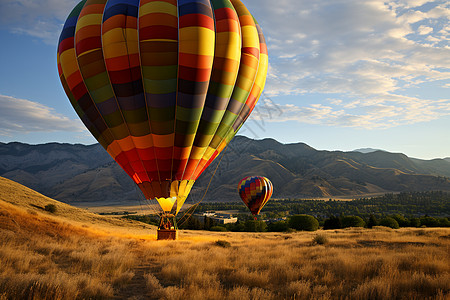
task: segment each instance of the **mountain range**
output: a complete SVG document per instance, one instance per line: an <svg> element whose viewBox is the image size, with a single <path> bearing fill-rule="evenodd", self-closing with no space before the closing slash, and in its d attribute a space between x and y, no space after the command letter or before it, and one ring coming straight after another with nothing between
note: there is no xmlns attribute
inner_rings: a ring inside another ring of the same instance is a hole
<svg viewBox="0 0 450 300"><path fill-rule="evenodd" d="M236 136L220 157L200 176L193 188L188 202L209 201L240 201L236 190L239 180L246 176L257 175L269 177L274 186L273 198L305 198L362 197L367 195L393 192L437 190L450 191L450 158L442 159L424 160L412 158L400 153L392 153L374 149L350 152L317 150L303 143L283 144L273 139L254 140L241 136ZM13 180L60 201L81 206L92 206L106 204L127 204L138 203L144 198L127 174L119 167L99 144L89 145L52 143L35 145L14 142L0 144L0 176Z"/></svg>

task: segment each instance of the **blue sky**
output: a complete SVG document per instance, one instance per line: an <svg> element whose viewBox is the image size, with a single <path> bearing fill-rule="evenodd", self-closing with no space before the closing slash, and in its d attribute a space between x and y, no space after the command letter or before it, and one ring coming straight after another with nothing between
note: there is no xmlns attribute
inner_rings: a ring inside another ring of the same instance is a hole
<svg viewBox="0 0 450 300"><path fill-rule="evenodd" d="M369 147L404 153L412 157L427 159L450 157L450 21L450 5L448 1L405 0L397 1L345 0L242 0L261 25L268 43L270 67L265 92L251 117L241 130L240 134L259 139L269 137L285 143L304 142L319 150L350 150ZM56 63L56 46L60 31L67 15L78 1L68 0L0 0L0 142L18 141L32 144L52 142L82 143L89 144L96 142L84 128L71 106L59 82Z"/></svg>

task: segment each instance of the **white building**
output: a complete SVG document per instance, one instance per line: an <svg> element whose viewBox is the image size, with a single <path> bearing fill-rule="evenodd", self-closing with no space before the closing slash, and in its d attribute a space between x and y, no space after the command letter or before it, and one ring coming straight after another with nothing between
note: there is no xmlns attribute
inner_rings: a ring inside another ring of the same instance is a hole
<svg viewBox="0 0 450 300"><path fill-rule="evenodd" d="M229 214L225 214L217 213L214 211L209 211L199 214L194 214L193 216L200 220L202 223L205 216L215 221L220 224L224 224L235 223L238 221L237 217L233 217Z"/></svg>

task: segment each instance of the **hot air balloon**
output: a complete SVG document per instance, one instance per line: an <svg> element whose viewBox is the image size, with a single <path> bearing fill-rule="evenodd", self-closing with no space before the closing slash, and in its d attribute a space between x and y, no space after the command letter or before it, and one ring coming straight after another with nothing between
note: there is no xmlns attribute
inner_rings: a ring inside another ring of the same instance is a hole
<svg viewBox="0 0 450 300"><path fill-rule="evenodd" d="M263 90L268 67L267 47L260 27L240 0L83 0L72 10L65 23L60 36L57 55L58 69L62 85L72 105L80 118L90 132L139 187L146 199L156 199L161 207L160 213L163 218L173 218L180 210L197 178L225 148L251 113Z"/></svg>
<svg viewBox="0 0 450 300"><path fill-rule="evenodd" d="M238 186L238 191L241 198L248 208L249 208L255 219L261 210L268 201L272 195L273 191L273 186L270 180L265 177L257 176L251 176L243 178L239 183Z"/></svg>

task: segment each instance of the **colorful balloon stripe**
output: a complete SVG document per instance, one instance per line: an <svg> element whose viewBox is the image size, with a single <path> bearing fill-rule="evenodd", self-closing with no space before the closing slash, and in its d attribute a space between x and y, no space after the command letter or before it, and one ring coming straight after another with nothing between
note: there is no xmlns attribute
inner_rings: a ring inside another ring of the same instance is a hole
<svg viewBox="0 0 450 300"><path fill-rule="evenodd" d="M193 149L183 175L184 179L195 177L194 173L204 155L206 150L219 126L229 102L237 76L241 52L240 51L240 39L239 20L236 12L231 4L228 0L217 0L212 2L216 24L216 32L215 49L213 67L205 104L200 122L195 139Z"/></svg>
<svg viewBox="0 0 450 300"><path fill-rule="evenodd" d="M262 92L267 71L267 50L260 28L240 0L82 0L69 15L60 36L57 58L61 82L71 103L79 116L90 132L136 183L148 199L158 199L165 212L176 205L176 213L180 209L195 181L237 132L252 110Z"/></svg>
<svg viewBox="0 0 450 300"><path fill-rule="evenodd" d="M270 180L265 177L257 176L253 176L251 177L246 177L241 180L238 185L238 191L241 198L246 205L250 210L253 215L258 215L261 210L270 198L273 192L273 186Z"/></svg>
<svg viewBox="0 0 450 300"><path fill-rule="evenodd" d="M172 169L174 178L178 180L182 179L192 148L199 123L202 114L212 70L215 40L213 12L208 0L185 0L179 2L179 33L180 37L179 48L179 59L178 86L176 120L173 163Z"/></svg>

